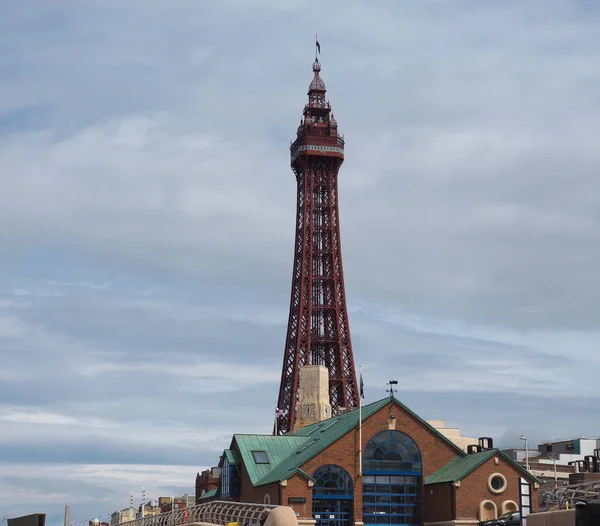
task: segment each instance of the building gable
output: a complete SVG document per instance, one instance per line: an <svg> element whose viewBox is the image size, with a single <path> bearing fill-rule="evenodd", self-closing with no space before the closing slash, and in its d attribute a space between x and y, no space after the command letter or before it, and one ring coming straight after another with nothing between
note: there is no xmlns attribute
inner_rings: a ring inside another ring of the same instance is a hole
<svg viewBox="0 0 600 526"><path fill-rule="evenodd" d="M240 457L252 484L256 486L258 481L265 477L278 466L292 455L296 450L304 445L309 439L305 437L290 435L259 435L237 434L234 437L234 442L237 447Z"/></svg>
<svg viewBox="0 0 600 526"><path fill-rule="evenodd" d="M285 480L300 470L301 466L358 425L359 410L355 409L303 428L292 436L302 437L306 440L277 467L259 481L257 485L263 485ZM364 420L389 403L389 398L362 407L362 420Z"/></svg>
<svg viewBox="0 0 600 526"><path fill-rule="evenodd" d="M425 485L441 483L455 482L459 481L478 467L492 456L496 450L488 450L479 453L469 454L463 457L456 458L437 471L426 478Z"/></svg>
<svg viewBox="0 0 600 526"><path fill-rule="evenodd" d="M454 459L443 467L425 479L425 485L441 483L458 482L477 469L493 456L501 457L524 477L533 482L539 482L539 480L528 472L521 466L507 455L497 448L466 455L463 457Z"/></svg>
<svg viewBox="0 0 600 526"><path fill-rule="evenodd" d="M334 417L303 428L292 436L299 437L304 437L308 439L303 443L274 469L260 479L256 485L262 485L285 480L298 471L302 466L349 432L358 427L359 413L361 413L363 423L372 416L390 404L405 414L437 439L449 446L453 453L460 456L465 456L465 452L397 399L387 397L376 402L363 406L360 411L355 409Z"/></svg>

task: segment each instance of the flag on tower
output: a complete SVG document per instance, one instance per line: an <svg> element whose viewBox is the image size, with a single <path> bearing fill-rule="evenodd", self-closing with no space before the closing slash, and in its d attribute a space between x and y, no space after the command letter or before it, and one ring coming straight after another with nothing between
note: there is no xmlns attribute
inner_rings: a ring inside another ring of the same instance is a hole
<svg viewBox="0 0 600 526"><path fill-rule="evenodd" d="M360 373L360 398L364 399L364 386L363 382L362 373Z"/></svg>
<svg viewBox="0 0 600 526"><path fill-rule="evenodd" d="M316 46L319 56L321 53L321 49L320 44L318 40L318 36L316 39Z"/></svg>

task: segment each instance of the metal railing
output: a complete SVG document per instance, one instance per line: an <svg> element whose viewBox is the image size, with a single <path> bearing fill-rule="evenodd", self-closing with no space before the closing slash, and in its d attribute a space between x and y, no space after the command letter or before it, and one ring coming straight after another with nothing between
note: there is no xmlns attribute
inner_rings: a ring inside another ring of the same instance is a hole
<svg viewBox="0 0 600 526"><path fill-rule="evenodd" d="M572 485L559 487L542 495L542 500L550 510L557 509L565 509L568 507L573 508L578 500L583 500L587 501L600 502L600 481L596 480Z"/></svg>
<svg viewBox="0 0 600 526"><path fill-rule="evenodd" d="M118 526L124 525L131 526L179 526L197 522L204 522L222 526L235 521L241 526L261 526L271 511L278 506L273 505L233 502L227 501L212 501L210 502L145 517L122 523Z"/></svg>

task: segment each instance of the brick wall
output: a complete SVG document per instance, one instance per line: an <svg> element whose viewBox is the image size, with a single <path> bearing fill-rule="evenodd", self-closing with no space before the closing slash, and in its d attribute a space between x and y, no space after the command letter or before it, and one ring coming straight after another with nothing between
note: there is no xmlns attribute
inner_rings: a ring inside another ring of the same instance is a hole
<svg viewBox="0 0 600 526"><path fill-rule="evenodd" d="M455 516L454 503L454 487L449 483L443 483L439 484L426 485L423 496L423 523L432 522L440 522L447 521Z"/></svg>
<svg viewBox="0 0 600 526"><path fill-rule="evenodd" d="M287 486L282 487L282 505L288 505L293 508L295 512L299 514L299 518L312 518L312 487L309 487L309 482L307 478L297 473L287 480ZM306 499L305 503L290 503L289 498L304 498Z"/></svg>
<svg viewBox="0 0 600 526"><path fill-rule="evenodd" d="M406 433L416 442L421 451L423 463L424 478L441 468L457 456L456 450L442 440L432 431L395 403L391 402L376 413L370 416L363 424L363 451L371 437L381 431L388 429L388 420L391 408L396 418L396 430ZM358 475L358 429L354 429L345 435L318 455L304 464L301 469L311 475L321 466L327 464L336 464L347 470L356 484L354 503L354 521L362 521L362 491L360 479ZM308 488L306 477L297 476L289 480L287 488L283 488L283 504L287 504L287 498L302 496L307 498L307 504L298 510L301 518L307 518L311 516L312 508L312 488Z"/></svg>
<svg viewBox="0 0 600 526"><path fill-rule="evenodd" d="M207 492L212 490L218 487L219 481L219 477L211 477L211 470L206 470L201 473L197 473L195 488L195 493L196 503L198 503L199 499L203 492Z"/></svg>
<svg viewBox="0 0 600 526"><path fill-rule="evenodd" d="M600 473L589 473L581 472L579 473L573 473L569 475L569 484L578 484L591 481L600 480Z"/></svg>
<svg viewBox="0 0 600 526"><path fill-rule="evenodd" d="M512 500L518 505L520 472L498 454L498 466L494 462L494 456L462 481L459 488L454 488L451 484L424 486L422 493L422 516L424 522L444 521L459 518L476 519L479 501L490 499L497 504L499 514L504 500ZM420 449L423 461L423 479L441 468L458 455L457 451L434 432L396 404L391 402L363 422L363 451L371 437L381 431L387 430L391 410L395 416L395 430L401 431L412 437ZM269 494L272 504L290 505L300 518L312 518L312 486L306 477L298 473L288 479L285 486L275 484L265 487L253 488L245 469L242 465L242 485L240 501L263 503L265 494ZM362 493L361 480L358 474L358 429L353 429L300 467L303 471L311 475L321 466L329 464L339 465L347 471L355 482L354 503L354 521L362 521ZM488 476L496 472L503 474L509 483L503 495L495 495L487 487ZM536 512L538 505L538 492L532 489L532 510ZM289 502L290 498L305 499L305 502Z"/></svg>
<svg viewBox="0 0 600 526"><path fill-rule="evenodd" d="M241 489L239 501L249 503L265 503L265 495L268 494L271 504L280 504L279 499L279 484L273 484L254 488L243 462L240 467L241 473Z"/></svg>
<svg viewBox="0 0 600 526"><path fill-rule="evenodd" d="M476 518L479 503L484 500L492 500L496 505L500 516L503 501L512 500L519 506L519 481L521 474L515 467L507 462L502 456L498 455L491 458L462 480L455 492L456 498L456 518ZM492 473L500 473L507 479L507 489L501 494L497 495L488 489L488 479ZM532 511L538 511L538 492L532 485ZM495 457L499 463L495 464Z"/></svg>

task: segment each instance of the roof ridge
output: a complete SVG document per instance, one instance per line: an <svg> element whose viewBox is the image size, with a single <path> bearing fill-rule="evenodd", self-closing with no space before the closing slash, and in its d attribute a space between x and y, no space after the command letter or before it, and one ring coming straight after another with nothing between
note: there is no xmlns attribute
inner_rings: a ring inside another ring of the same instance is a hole
<svg viewBox="0 0 600 526"><path fill-rule="evenodd" d="M296 435L274 435L270 433L234 433L233 436L242 437L240 436L250 437L254 437L275 438L289 438L293 436L298 436Z"/></svg>
<svg viewBox="0 0 600 526"><path fill-rule="evenodd" d="M312 427L312 430L305 435L294 435L301 436L310 440L304 448L291 454L288 458L284 459L279 465L257 482L256 486L264 485L284 479L296 473L305 462L311 459L337 440L356 427L358 420L359 410L351 410L332 418L337 419L334 425L326 428L331 431L317 437L311 435L327 422L329 425L331 419L324 420L303 428L300 432ZM362 415L362 421L369 417L388 403L390 398L386 398L361 407ZM351 426L344 426L343 423L350 420ZM317 444L314 448L310 447L316 444ZM286 466L286 460L289 465Z"/></svg>
<svg viewBox="0 0 600 526"><path fill-rule="evenodd" d="M533 478L537 483L541 484L541 480L537 477L528 471L522 466L508 455L501 450L497 448L497 452L504 458L516 467L523 474Z"/></svg>
<svg viewBox="0 0 600 526"><path fill-rule="evenodd" d="M427 477L425 481L425 485L448 482L455 482L464 478L478 468L485 462L494 455L502 456L508 463L516 467L521 474L534 480L535 482L540 483L540 480L498 448L492 448L475 453L467 454L466 456L453 459L444 466ZM460 471L461 464L467 465Z"/></svg>
<svg viewBox="0 0 600 526"><path fill-rule="evenodd" d="M425 485L446 482L455 482L462 479L476 469L498 451L497 447L492 449L486 450L480 452L468 454L462 457L456 457L436 471L428 476L425 480ZM463 463L467 465L462 467Z"/></svg>
<svg viewBox="0 0 600 526"><path fill-rule="evenodd" d="M282 459L280 463L256 482L254 486L259 486L285 479L299 470L301 466L358 425L358 420L359 411L357 407L331 418L320 421L303 428L296 433L288 436L308 439L307 443L300 446L300 451L294 451L286 458ZM381 409L389 403L395 403L403 410L453 449L459 458L463 458L466 454L463 450L425 420L409 408L394 396L389 396L365 405L360 408L362 422ZM317 435L320 428L322 432Z"/></svg>

